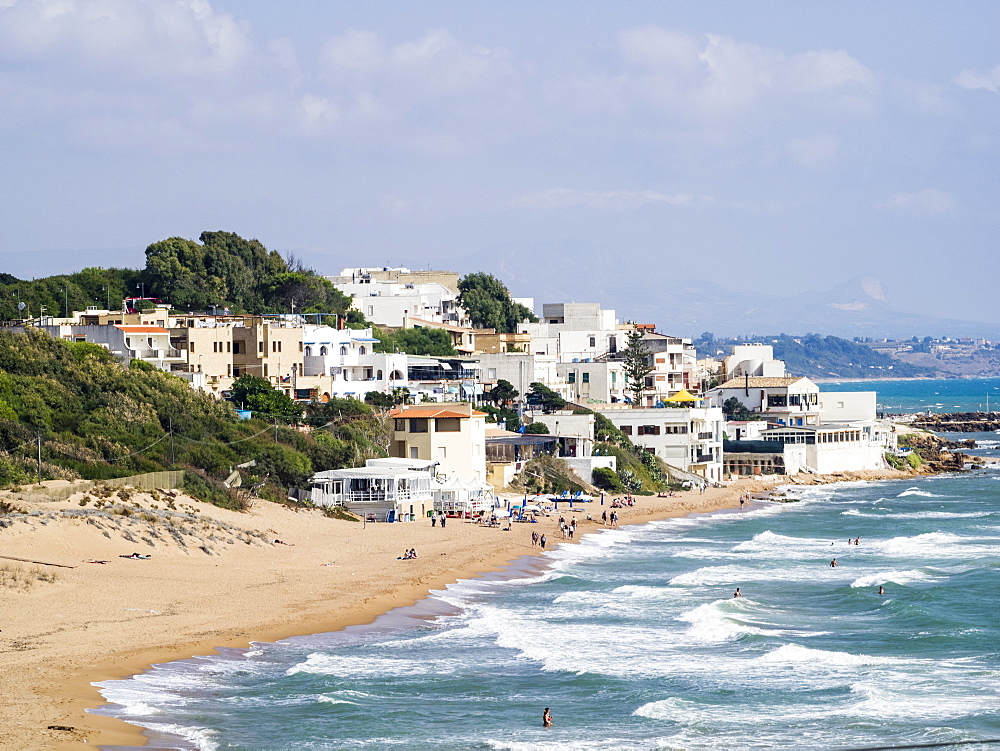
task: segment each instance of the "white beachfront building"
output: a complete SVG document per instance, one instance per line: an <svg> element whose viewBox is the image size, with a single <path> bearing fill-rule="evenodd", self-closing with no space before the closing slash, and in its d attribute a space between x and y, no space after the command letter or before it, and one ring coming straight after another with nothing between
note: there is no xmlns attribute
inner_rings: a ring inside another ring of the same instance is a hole
<svg viewBox="0 0 1000 751"><path fill-rule="evenodd" d="M610 406L595 408L631 439L634 444L658 456L669 466L713 483L722 480L723 458L723 429L724 421L722 409L715 407L623 408Z"/></svg>

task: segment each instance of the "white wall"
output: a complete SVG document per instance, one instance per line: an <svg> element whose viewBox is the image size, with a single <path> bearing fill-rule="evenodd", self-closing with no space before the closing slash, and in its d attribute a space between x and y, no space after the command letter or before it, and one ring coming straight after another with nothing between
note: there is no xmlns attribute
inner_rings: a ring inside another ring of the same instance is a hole
<svg viewBox="0 0 1000 751"><path fill-rule="evenodd" d="M877 392L821 392L819 396L819 407L821 414L821 418L824 423L835 422L846 422L869 421L876 419Z"/></svg>

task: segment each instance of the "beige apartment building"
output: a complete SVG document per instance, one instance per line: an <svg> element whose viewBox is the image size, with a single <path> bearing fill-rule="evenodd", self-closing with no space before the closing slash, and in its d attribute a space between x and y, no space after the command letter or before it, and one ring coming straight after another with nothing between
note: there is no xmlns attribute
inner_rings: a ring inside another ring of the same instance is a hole
<svg viewBox="0 0 1000 751"><path fill-rule="evenodd" d="M484 483L486 479L485 428L485 413L475 411L469 403L449 403L441 406L417 406L395 409L390 412L390 417L394 419L393 441L390 447L390 456L399 458L434 461L438 463L437 474L457 477L464 480Z"/></svg>
<svg viewBox="0 0 1000 751"><path fill-rule="evenodd" d="M303 329L297 322L253 316L176 316L170 318L171 344L187 354L186 372L203 374L205 390L217 396L231 387L233 381L241 375L247 373L268 379L291 397L297 376L303 372Z"/></svg>

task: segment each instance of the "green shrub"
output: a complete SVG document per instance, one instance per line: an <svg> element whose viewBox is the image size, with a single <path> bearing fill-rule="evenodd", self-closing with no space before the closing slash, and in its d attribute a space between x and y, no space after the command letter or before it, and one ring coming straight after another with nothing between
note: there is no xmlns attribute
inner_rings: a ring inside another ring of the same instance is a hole
<svg viewBox="0 0 1000 751"><path fill-rule="evenodd" d="M923 461L920 456L916 451L912 451L907 455L906 460L907 464L913 469L918 469L922 465Z"/></svg>
<svg viewBox="0 0 1000 751"><path fill-rule="evenodd" d="M622 492L624 487L619 476L614 470L604 467L596 467L592 473L592 480L594 485L600 489L616 493Z"/></svg>

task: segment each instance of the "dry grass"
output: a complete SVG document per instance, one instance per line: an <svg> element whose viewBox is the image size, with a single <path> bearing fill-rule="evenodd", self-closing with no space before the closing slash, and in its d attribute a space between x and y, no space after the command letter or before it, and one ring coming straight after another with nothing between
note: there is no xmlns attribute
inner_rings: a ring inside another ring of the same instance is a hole
<svg viewBox="0 0 1000 751"><path fill-rule="evenodd" d="M57 575L53 572L47 571L38 566L26 566L3 561L0 565L0 587L20 592L27 592L38 583L54 583L57 579Z"/></svg>

